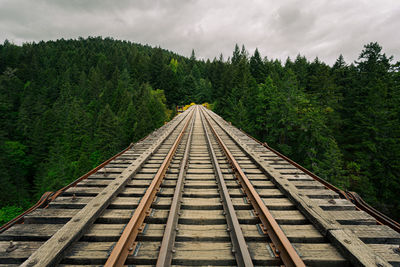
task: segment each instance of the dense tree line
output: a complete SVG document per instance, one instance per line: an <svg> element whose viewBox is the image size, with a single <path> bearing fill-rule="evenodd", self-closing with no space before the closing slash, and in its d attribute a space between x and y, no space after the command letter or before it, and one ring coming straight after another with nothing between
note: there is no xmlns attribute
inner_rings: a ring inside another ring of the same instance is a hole
<svg viewBox="0 0 400 267"><path fill-rule="evenodd" d="M226 61L220 59L206 64L207 74L213 89L211 98L215 103L215 111L237 126L298 162L326 180L343 189L357 192L367 201L380 210L399 220L400 217L400 157L400 62L393 63L391 58L382 53L382 48L376 43L370 43L364 47L357 61L348 65L340 55L332 68L317 58L311 62L299 54L293 61L289 57L284 64L279 61L261 57L257 49L251 57L244 48L235 47L232 57Z"/></svg>
<svg viewBox="0 0 400 267"><path fill-rule="evenodd" d="M320 176L343 189L356 191L371 204L396 218L400 218L400 200L395 196L400 190L400 84L399 63L393 63L391 58L382 53L382 49L376 42L366 45L355 63L347 65L341 55L332 67L317 58L311 62L299 54L294 60L288 58L285 63L262 57L257 49L251 57L244 47L236 46L232 56L225 60L222 55L212 60L197 60L194 52L187 58L162 49L106 38L75 39L13 45L7 41L0 47L0 107L2 115L0 133L0 169L4 175L0 177L0 202L3 207L0 212L12 214L29 205L44 192L57 189L78 177L104 160L161 125L172 116L176 105L207 102L213 103L214 110L227 120L305 166Z"/></svg>
<svg viewBox="0 0 400 267"><path fill-rule="evenodd" d="M164 61L180 57L167 51L110 39L91 38L75 40L63 40L26 44L19 47L6 41L0 48L0 111L1 115L0 142L0 201L1 205L0 216L3 222L30 205L45 192L56 190L74 180L116 153L160 126L174 114L167 107L165 95L163 91L153 86L158 73L150 73L156 63L154 55L160 54L165 57Z"/></svg>

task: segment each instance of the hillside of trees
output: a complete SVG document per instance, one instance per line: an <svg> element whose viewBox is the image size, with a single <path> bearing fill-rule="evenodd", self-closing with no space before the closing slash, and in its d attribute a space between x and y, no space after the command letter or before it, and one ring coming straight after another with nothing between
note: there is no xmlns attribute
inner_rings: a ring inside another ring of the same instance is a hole
<svg viewBox="0 0 400 267"><path fill-rule="evenodd" d="M371 43L362 48L358 60L349 64L340 56L332 67L315 58L312 62L300 55L284 62L262 57L257 49L251 56L244 47L235 46L232 56L225 59L222 55L212 60L197 60L194 53L188 58L163 49L107 38L95 38L28 43L18 46L6 41L0 47L0 111L1 115L0 138L0 224L34 203L46 191L55 190L72 181L114 154L141 138L173 117L176 105L208 102L213 104L214 111L233 124L276 149L340 188L358 192L367 202L395 219L400 220L400 150L400 63L383 53L378 43Z"/></svg>

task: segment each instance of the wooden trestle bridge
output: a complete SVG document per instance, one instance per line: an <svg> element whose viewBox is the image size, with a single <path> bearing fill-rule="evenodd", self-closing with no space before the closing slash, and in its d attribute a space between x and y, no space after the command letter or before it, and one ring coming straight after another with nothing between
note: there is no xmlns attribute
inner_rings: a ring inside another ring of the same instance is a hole
<svg viewBox="0 0 400 267"><path fill-rule="evenodd" d="M193 106L142 140L123 151L70 185L56 192L45 194L35 206L0 229L0 266L100 266L149 266L318 266L400 266L400 225L371 208L354 194L341 191L265 145L258 142L202 106Z"/></svg>

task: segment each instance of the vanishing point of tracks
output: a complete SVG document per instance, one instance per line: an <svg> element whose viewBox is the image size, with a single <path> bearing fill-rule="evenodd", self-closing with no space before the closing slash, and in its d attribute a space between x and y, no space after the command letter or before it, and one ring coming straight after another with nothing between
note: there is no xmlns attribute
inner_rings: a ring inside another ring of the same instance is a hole
<svg viewBox="0 0 400 267"><path fill-rule="evenodd" d="M0 265L46 266L63 265L85 266L92 265L119 266L127 265L186 266L349 266L353 265L378 266L400 265L400 253L396 252L400 238L400 234L383 225L376 225L376 220L358 209L348 200L339 198L337 194L227 123L213 113L199 106L194 106L173 120L107 163L103 167L64 191L46 206L25 215L24 224L17 224L0 234Z"/></svg>

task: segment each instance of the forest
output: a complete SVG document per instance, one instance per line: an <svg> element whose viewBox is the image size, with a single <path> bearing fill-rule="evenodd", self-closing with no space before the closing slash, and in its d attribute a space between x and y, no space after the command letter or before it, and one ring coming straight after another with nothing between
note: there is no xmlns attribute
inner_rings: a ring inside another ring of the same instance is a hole
<svg viewBox="0 0 400 267"><path fill-rule="evenodd" d="M4 223L37 201L44 192L56 190L76 179L105 160L159 127L174 116L176 105L209 102L215 112L226 120L274 148L338 187L359 193L368 203L394 219L400 220L400 87L400 62L394 62L392 57L384 54L380 45L372 42L360 48L358 60L347 64L340 54L332 67L316 58L311 61L299 54L296 58L287 58L285 62L261 56L257 49L250 55L244 46L235 46L232 55L225 58L222 54L211 60L197 59L194 50L189 58L161 48L108 38L90 37L15 45L6 40L0 47L0 172L0 223Z"/></svg>

